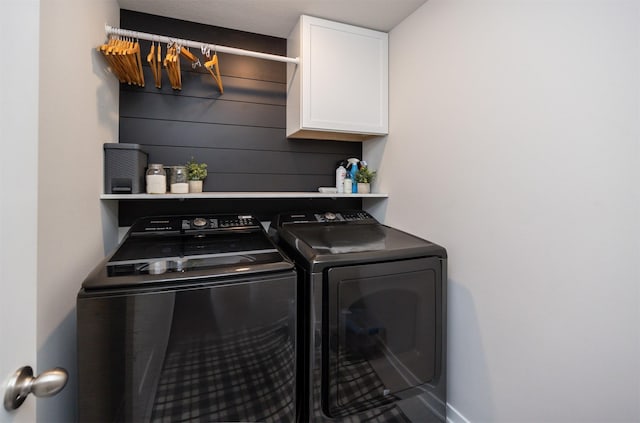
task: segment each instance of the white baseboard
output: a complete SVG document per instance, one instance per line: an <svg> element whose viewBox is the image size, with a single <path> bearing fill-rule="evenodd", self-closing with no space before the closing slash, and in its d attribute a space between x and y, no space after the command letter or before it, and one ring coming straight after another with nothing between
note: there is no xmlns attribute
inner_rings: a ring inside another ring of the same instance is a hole
<svg viewBox="0 0 640 423"><path fill-rule="evenodd" d="M451 404L447 403L447 410L446 419L447 423L471 423L468 419L463 416L458 410L454 408Z"/></svg>

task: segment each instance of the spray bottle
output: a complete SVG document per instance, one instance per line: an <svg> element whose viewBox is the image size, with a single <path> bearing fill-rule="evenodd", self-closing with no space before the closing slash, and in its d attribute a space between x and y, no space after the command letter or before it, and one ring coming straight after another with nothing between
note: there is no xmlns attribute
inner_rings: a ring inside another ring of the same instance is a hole
<svg viewBox="0 0 640 423"><path fill-rule="evenodd" d="M351 158L346 161L349 163L347 170L348 169L350 176L351 181L352 179L352 193L357 193L357 189L356 176L355 176L358 170L358 167L359 159L355 158Z"/></svg>

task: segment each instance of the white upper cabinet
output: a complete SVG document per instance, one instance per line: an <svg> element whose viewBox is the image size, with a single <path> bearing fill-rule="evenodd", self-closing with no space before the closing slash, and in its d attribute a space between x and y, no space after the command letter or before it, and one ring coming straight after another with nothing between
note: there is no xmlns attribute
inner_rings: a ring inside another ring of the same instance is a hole
<svg viewBox="0 0 640 423"><path fill-rule="evenodd" d="M288 56L300 57L299 65L287 64L287 137L352 141L359 141L388 133L388 33L376 31L303 15L288 38Z"/></svg>

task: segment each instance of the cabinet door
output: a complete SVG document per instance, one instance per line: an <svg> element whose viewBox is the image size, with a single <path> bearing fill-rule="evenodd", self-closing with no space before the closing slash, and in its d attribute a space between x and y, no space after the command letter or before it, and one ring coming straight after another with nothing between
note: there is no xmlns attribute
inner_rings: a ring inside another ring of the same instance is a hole
<svg viewBox="0 0 640 423"><path fill-rule="evenodd" d="M301 113L301 129L323 131L331 131L360 134L386 134L388 130L388 35L385 33L311 17L304 15L301 19Z"/></svg>

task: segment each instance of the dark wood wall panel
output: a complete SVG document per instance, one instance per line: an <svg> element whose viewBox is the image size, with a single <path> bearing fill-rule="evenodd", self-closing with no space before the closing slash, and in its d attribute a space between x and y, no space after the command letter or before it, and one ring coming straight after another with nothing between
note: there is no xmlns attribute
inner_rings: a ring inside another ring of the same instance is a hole
<svg viewBox="0 0 640 423"><path fill-rule="evenodd" d="M152 145L148 140L152 140L154 145L163 145L174 146L179 139L181 147L205 147L283 151L296 151L306 153L336 153L350 157L357 157L360 152L360 146L356 143L347 143L336 141L296 140L289 141L282 136L282 129L221 124L211 124L195 122L187 122L120 117L120 132L127 138L121 138L119 142L128 143L138 143L142 140L147 140L144 144ZM186 132L191 136L185 139ZM347 149L342 147L352 147Z"/></svg>
<svg viewBox="0 0 640 423"><path fill-rule="evenodd" d="M138 87L123 85L121 91L141 92L159 94L169 94L184 97L200 97L214 100L220 98L226 101L234 101L253 102L261 104L286 105L286 99L283 93L285 83L242 78L229 76L224 76L224 94L221 95L211 75L207 72L193 71L183 65L182 76L184 82L181 90L177 91L172 89L164 71L161 89L155 86L150 67L144 65L143 70L146 83L144 87Z"/></svg>
<svg viewBox="0 0 640 423"><path fill-rule="evenodd" d="M283 106L278 106L248 102L227 101L175 95L158 95L141 92L122 91L120 97L120 116L165 120L206 123L218 123L235 125L269 127L284 128L286 124L286 117Z"/></svg>
<svg viewBox="0 0 640 423"><path fill-rule="evenodd" d="M228 173L261 175L268 178L269 175L327 175L326 169L322 166L322 162L328 160L337 161L341 158L335 154L310 154L291 152L251 150L211 149L204 148L196 149L190 149L182 147L152 146L146 146L149 155L157 158L164 163L176 162L183 163L190 159L191 155L199 157L218 173ZM283 165L281 170L274 170L271 164L275 161L279 161Z"/></svg>
<svg viewBox="0 0 640 423"><path fill-rule="evenodd" d="M270 221L275 214L284 211L331 210L361 209L361 200L357 198L342 198L340 199L273 199L269 200L257 199L188 199L183 201L169 200L128 200L120 202L120 226L129 226L139 217L154 215L174 215L197 214L226 213L248 213L252 214L261 221Z"/></svg>
<svg viewBox="0 0 640 423"><path fill-rule="evenodd" d="M225 94L220 94L211 75L202 67L193 69L186 60L182 59L182 90L172 90L163 68L163 86L156 89L149 67L144 63L145 87L121 85L119 142L140 144L149 155L149 163L161 163L167 166L183 164L192 157L208 164L209 175L204 184L205 191L316 191L319 186L333 186L336 161L350 157L362 157L361 143L307 140L288 140L285 135L286 117L286 64L243 56L218 53ZM121 28L286 56L286 39L277 38L129 11L121 9ZM270 211L274 204L288 209L289 201L254 200L248 205ZM142 204L125 201L120 208L121 223L131 220L132 209ZM171 202L149 201L159 215ZM140 40L143 57L149 52L151 42ZM205 59L200 51L190 50L204 63ZM350 199L350 206L361 204L358 199ZM188 201L192 207L201 201ZM166 45L162 45L164 57Z"/></svg>

